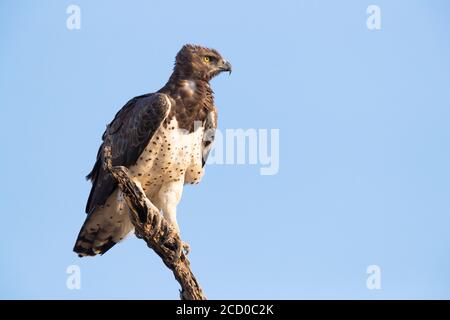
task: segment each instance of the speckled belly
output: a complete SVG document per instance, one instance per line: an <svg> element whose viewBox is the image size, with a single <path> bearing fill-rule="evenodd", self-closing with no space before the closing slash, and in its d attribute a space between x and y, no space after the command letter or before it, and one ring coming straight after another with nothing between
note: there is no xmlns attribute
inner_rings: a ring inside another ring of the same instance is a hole
<svg viewBox="0 0 450 320"><path fill-rule="evenodd" d="M163 125L154 135L135 165L130 168L130 172L135 179L140 182L147 196L151 199L155 196L164 184L175 182L182 184L187 183L198 183L203 175L202 160L202 150L203 128L199 127L195 131L190 133L185 130L179 128L176 120L174 117L165 128Z"/></svg>

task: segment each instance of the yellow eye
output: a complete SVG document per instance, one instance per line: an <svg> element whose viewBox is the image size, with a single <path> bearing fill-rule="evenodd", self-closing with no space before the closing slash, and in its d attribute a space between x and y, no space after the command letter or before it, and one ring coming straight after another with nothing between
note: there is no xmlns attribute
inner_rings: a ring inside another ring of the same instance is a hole
<svg viewBox="0 0 450 320"><path fill-rule="evenodd" d="M210 61L210 57L206 56L203 58L204 62L205 62L209 63Z"/></svg>

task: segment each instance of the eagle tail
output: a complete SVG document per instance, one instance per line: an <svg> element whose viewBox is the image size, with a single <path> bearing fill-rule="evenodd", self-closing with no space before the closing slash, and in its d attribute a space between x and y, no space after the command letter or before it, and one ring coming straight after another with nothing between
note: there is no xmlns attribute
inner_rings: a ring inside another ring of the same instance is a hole
<svg viewBox="0 0 450 320"><path fill-rule="evenodd" d="M102 255L105 253L117 243L111 240L111 238L108 238L107 241L103 245L94 247L93 243L94 242L83 237L79 236L73 250L77 253L79 257L90 256L94 256L98 254Z"/></svg>
<svg viewBox="0 0 450 320"><path fill-rule="evenodd" d="M128 215L128 208L123 200L117 202L118 191L115 191L108 200L105 206L98 208L88 215L79 233L73 250L81 257L86 256L94 256L98 254L104 254L116 244L122 240L134 229Z"/></svg>
<svg viewBox="0 0 450 320"><path fill-rule="evenodd" d="M108 228L102 228L100 224L95 221L89 215L85 221L80 231L73 249L78 255L79 257L90 256L94 256L98 254L104 254L110 249L117 243L113 239L111 230Z"/></svg>

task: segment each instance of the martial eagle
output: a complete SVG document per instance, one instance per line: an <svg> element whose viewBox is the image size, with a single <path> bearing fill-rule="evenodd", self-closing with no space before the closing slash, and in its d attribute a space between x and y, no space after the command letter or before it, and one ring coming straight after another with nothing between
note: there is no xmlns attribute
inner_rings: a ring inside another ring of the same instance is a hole
<svg viewBox="0 0 450 320"><path fill-rule="evenodd" d="M168 81L159 91L135 97L126 103L108 126L111 137L112 161L113 166L124 166L128 168L134 180L140 183L146 195L179 233L176 217L176 209L181 197L184 185L198 183L203 176L205 163L209 153L217 124L217 113L214 103L213 92L208 81L223 71L231 72L231 65L216 50L194 45L184 45L176 56L174 70ZM80 256L93 256L97 254L103 254L134 230L128 215L128 208L117 185L103 167L103 142L99 149L94 167L87 177L93 183L86 207L87 217L79 233L74 250ZM105 141L106 132L102 135Z"/></svg>

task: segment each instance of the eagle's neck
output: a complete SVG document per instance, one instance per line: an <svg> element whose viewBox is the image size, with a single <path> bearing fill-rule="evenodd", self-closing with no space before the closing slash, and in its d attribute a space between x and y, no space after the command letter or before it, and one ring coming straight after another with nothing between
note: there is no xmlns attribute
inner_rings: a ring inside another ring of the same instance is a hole
<svg viewBox="0 0 450 320"><path fill-rule="evenodd" d="M169 115L169 119L174 116L177 118L180 127L189 130L193 130L195 121L204 121L208 112L214 110L214 101L213 92L208 81L193 78L181 75L174 71L174 72L164 87L159 90L159 92L167 94L175 103L174 107Z"/></svg>
<svg viewBox="0 0 450 320"><path fill-rule="evenodd" d="M198 94L200 99L204 95L209 93L212 94L212 91L210 87L209 80L200 79L174 71L166 84L160 91L170 95L185 94L188 89Z"/></svg>

